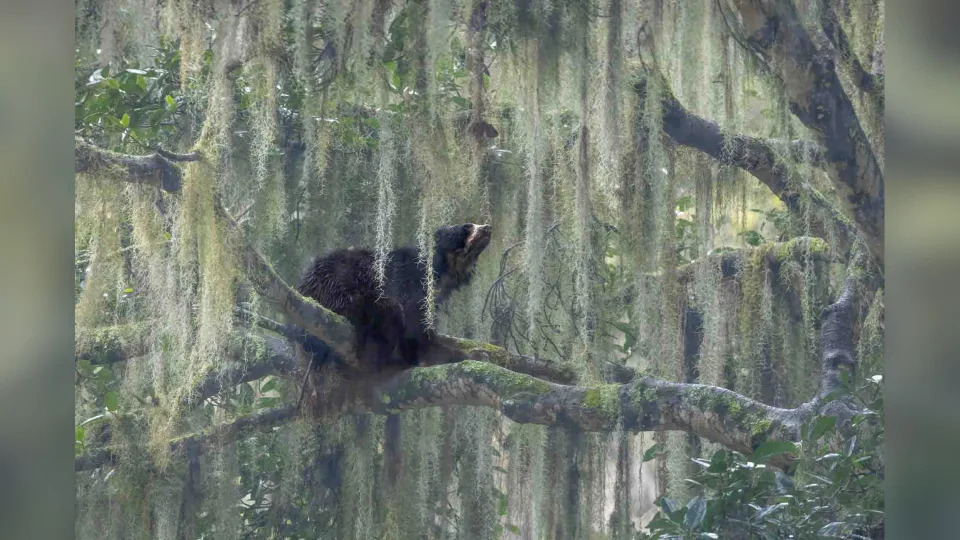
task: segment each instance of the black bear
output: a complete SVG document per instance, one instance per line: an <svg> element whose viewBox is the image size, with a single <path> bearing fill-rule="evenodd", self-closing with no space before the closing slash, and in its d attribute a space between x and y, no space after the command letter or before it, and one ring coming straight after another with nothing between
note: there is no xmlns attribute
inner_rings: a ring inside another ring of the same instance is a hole
<svg viewBox="0 0 960 540"><path fill-rule="evenodd" d="M385 278L382 289L377 284L374 273L374 252L363 249L339 249L315 260L306 272L298 289L301 294L314 298L318 303L348 319L355 327L358 354L364 364L383 365L398 357L406 365L417 365L421 353L429 343L431 337L426 325L427 271L419 260L419 249L403 247L388 253L385 263ZM436 304L442 303L454 290L469 283L478 257L490 242L491 225L464 224L439 228L435 234L435 247L431 268Z"/></svg>

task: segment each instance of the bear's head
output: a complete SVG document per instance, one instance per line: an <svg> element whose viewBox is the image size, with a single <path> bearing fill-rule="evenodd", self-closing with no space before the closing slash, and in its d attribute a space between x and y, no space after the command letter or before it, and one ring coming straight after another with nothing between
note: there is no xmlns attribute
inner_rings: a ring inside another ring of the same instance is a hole
<svg viewBox="0 0 960 540"><path fill-rule="evenodd" d="M482 225L469 224L442 227L435 232L434 271L438 281L438 286L441 297L464 285L468 284L472 276L478 257L489 244L491 237L491 228L490 224Z"/></svg>

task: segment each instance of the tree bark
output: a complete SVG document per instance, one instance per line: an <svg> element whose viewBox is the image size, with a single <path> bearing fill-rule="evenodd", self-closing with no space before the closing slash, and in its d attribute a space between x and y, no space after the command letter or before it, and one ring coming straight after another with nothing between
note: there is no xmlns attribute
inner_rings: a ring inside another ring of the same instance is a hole
<svg viewBox="0 0 960 540"><path fill-rule="evenodd" d="M818 142L825 147L824 160L828 173L843 203L843 209L854 221L863 235L869 250L882 269L884 258L884 175L849 97L845 92L835 69L834 55L830 51L818 49L800 19L793 2L789 0L733 0L742 20L747 43L782 82L793 114L817 135Z"/></svg>
<svg viewBox="0 0 960 540"><path fill-rule="evenodd" d="M174 161L197 161L202 158L198 153L184 154L176 154L160 150L155 154L143 156L134 156L116 153L101 149L76 137L75 158L75 170L79 173L90 173L97 172L117 175L125 181L157 186L166 191L172 193L180 190L182 181L182 173Z"/></svg>
<svg viewBox="0 0 960 540"><path fill-rule="evenodd" d="M655 67L649 67L643 79L635 84L634 89L641 97L646 96L647 77L657 77L661 79L662 95L663 131L679 144L699 150L722 163L736 166L758 179L795 214L802 215L802 194L796 187L798 183L790 181L790 171L778 157L774 148L778 145L785 146L790 155L799 158L812 156L814 165L825 167L822 146L812 141L796 140L785 143L758 138L743 134L724 134L719 125L686 110L673 94L663 77ZM815 224L821 231L830 228L836 231L839 245L834 247L846 253L852 244L857 231L849 220L840 215L839 211L819 193L810 193L810 204L822 210L818 213L828 217L826 221Z"/></svg>

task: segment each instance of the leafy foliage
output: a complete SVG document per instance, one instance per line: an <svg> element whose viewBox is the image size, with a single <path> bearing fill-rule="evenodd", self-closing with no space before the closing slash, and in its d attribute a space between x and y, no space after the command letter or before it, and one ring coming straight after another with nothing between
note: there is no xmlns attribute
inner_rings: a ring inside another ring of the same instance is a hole
<svg viewBox="0 0 960 540"><path fill-rule="evenodd" d="M141 66L136 62L125 62L115 66L110 64L97 68L85 75L78 74L75 109L75 129L78 135L96 139L112 149L120 150L129 142L148 150L173 138L179 133L178 120L182 112L183 98L180 89L180 55L178 43L167 41L159 47L152 66Z"/></svg>
<svg viewBox="0 0 960 540"><path fill-rule="evenodd" d="M881 377L870 377L856 392L858 403L866 412L854 416L847 427L839 428L836 416L817 416L804 427L802 443L777 442L762 444L751 457L722 449L713 453L710 459L693 459L702 468L695 477L687 480L703 494L692 497L685 507L666 497L661 499L659 514L639 538L668 539L744 538L874 538L883 527L883 403ZM800 458L792 475L764 463L781 452L799 450Z"/></svg>

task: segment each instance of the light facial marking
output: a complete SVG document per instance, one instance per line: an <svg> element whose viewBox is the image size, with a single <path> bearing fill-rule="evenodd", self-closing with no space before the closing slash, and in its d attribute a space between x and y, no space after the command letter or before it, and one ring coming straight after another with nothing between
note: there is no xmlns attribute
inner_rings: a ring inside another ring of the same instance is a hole
<svg viewBox="0 0 960 540"><path fill-rule="evenodd" d="M469 249L473 244L480 239L484 238L489 239L490 235L490 225L484 225L470 224L471 232L466 240L465 245Z"/></svg>

